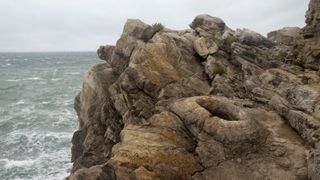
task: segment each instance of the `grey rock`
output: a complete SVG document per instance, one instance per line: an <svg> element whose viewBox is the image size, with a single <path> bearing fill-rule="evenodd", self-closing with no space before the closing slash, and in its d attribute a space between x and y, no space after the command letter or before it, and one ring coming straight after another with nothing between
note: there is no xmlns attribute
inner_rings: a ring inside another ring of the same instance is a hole
<svg viewBox="0 0 320 180"><path fill-rule="evenodd" d="M308 178L309 176L311 180L315 180L319 179L320 175L319 169L320 167L320 144L318 143L317 143L314 148L310 150L308 158Z"/></svg>
<svg viewBox="0 0 320 180"><path fill-rule="evenodd" d="M268 33L267 36L269 40L275 43L285 44L286 45L293 46L297 43L296 40L298 40L299 36L300 36L301 30L299 27L286 27L279 30L273 31Z"/></svg>
<svg viewBox="0 0 320 180"><path fill-rule="evenodd" d="M123 34L126 35L132 36L138 39L145 41L147 41L152 38L152 36L156 33L155 29L152 28L152 26L146 24L141 21L142 20L136 19L128 19L126 23L123 30Z"/></svg>
<svg viewBox="0 0 320 180"><path fill-rule="evenodd" d="M213 17L209 15L205 14L203 14L197 16L190 25L191 28L196 30L197 29L201 29L206 31L212 34L216 34L217 33L221 35L222 35L225 30L229 29L223 20L217 17Z"/></svg>
<svg viewBox="0 0 320 180"><path fill-rule="evenodd" d="M318 71L320 70L320 49L319 51L320 43L320 25L319 21L320 9L320 4L319 0L310 0L308 10L306 13L306 26L302 29L303 33L304 39L299 42L299 47L296 49L300 52L298 56L301 65L302 63L305 68L306 68Z"/></svg>
<svg viewBox="0 0 320 180"><path fill-rule="evenodd" d="M320 120L318 119L316 119L309 115L300 111L290 110L288 114L287 113L287 118L289 121L291 126L300 133L301 137L306 140L309 144L314 145L320 141Z"/></svg>
<svg viewBox="0 0 320 180"><path fill-rule="evenodd" d="M215 79L213 78L217 75L222 75L226 73L227 73L226 67L212 56L209 56L205 62L204 65L206 74L208 75L210 79Z"/></svg>
<svg viewBox="0 0 320 180"><path fill-rule="evenodd" d="M263 36L258 33L248 29L244 28L245 29L237 29L235 33L235 35L241 43L248 45L259 46L272 47L273 45L273 43Z"/></svg>
<svg viewBox="0 0 320 180"><path fill-rule="evenodd" d="M104 60L108 62L109 63L111 62L111 58L115 48L115 46L105 45L107 46L100 46L97 51L98 57L102 60Z"/></svg>
<svg viewBox="0 0 320 180"><path fill-rule="evenodd" d="M217 44L211 39L207 39L202 37L198 38L194 41L194 48L195 50L201 57L206 58L209 56L207 55L211 55L217 52L219 48Z"/></svg>

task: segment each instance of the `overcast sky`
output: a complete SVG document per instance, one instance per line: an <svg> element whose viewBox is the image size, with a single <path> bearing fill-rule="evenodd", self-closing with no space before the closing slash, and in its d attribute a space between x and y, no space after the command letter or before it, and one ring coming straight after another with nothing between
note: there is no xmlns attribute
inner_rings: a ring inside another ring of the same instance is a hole
<svg viewBox="0 0 320 180"><path fill-rule="evenodd" d="M228 26L233 29L245 27L256 31L264 35L268 32L286 26L295 26L304 27L305 11L307 10L308 0L0 0L0 51L4 52L13 51L95 51L100 44L114 44L120 35L126 19L131 18L137 18L147 23L151 24L155 22L160 22L167 27L175 29L183 29L188 28L188 26L196 15L205 13L222 18Z"/></svg>

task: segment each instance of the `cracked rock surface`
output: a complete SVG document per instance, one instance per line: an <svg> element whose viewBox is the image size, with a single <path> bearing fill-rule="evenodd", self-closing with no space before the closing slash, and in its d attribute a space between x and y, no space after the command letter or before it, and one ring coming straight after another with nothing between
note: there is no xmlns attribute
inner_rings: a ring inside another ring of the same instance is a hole
<svg viewBox="0 0 320 180"><path fill-rule="evenodd" d="M306 17L307 26L303 28L286 28L270 33L268 38L247 29L232 30L219 18L203 15L197 16L190 25L191 29L177 31L148 25L138 20L131 19L126 22L122 35L115 46L110 45L102 46L97 51L99 57L106 62L93 66L85 75L82 90L75 99L75 106L79 119L80 125L73 137L72 157L73 165L70 176L66 178L70 180L91 179L147 180L152 179L177 180L248 179L307 179L316 180L320 179L320 79L318 50L319 46L319 24L320 4L319 0L311 0Z"/></svg>

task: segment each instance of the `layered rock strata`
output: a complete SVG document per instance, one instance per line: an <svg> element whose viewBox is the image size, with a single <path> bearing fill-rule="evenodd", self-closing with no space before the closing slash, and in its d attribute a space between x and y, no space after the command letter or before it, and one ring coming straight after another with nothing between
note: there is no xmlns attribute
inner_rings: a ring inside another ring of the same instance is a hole
<svg viewBox="0 0 320 180"><path fill-rule="evenodd" d="M198 15L190 25L191 29L180 31L169 30L158 25L150 26L138 20L128 20L121 36L115 46L101 46L98 50L98 55L104 62L93 67L86 73L81 93L75 98L75 108L79 118L80 126L73 136L72 160L74 163L69 180L80 179L144 179L192 179L197 180L226 179L320 179L320 107L319 46L319 0L311 0L307 16L307 25L304 29L294 28L287 28L269 33L268 38L247 29L232 30L221 19L207 15Z"/></svg>

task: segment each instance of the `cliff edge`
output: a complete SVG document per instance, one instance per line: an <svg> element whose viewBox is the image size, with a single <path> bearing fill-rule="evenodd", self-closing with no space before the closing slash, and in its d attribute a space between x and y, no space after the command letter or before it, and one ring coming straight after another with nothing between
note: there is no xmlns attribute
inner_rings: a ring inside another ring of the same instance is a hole
<svg viewBox="0 0 320 180"><path fill-rule="evenodd" d="M75 108L79 118L80 126L72 138L72 157L73 167L68 180L87 179L135 179L139 180L156 179L174 180L179 179L209 180L216 179L303 179L320 180L320 174L320 43L320 0L311 0L306 17L307 26L302 29L295 27L289 27L268 33L268 38L248 29L231 30L222 19L207 15L198 15L190 25L191 29L180 31L170 30L160 24L148 25L139 20L131 19L126 22L123 33L115 46L110 45L102 46L98 49L98 56L106 62L94 66L86 73L81 92L75 99Z"/></svg>

